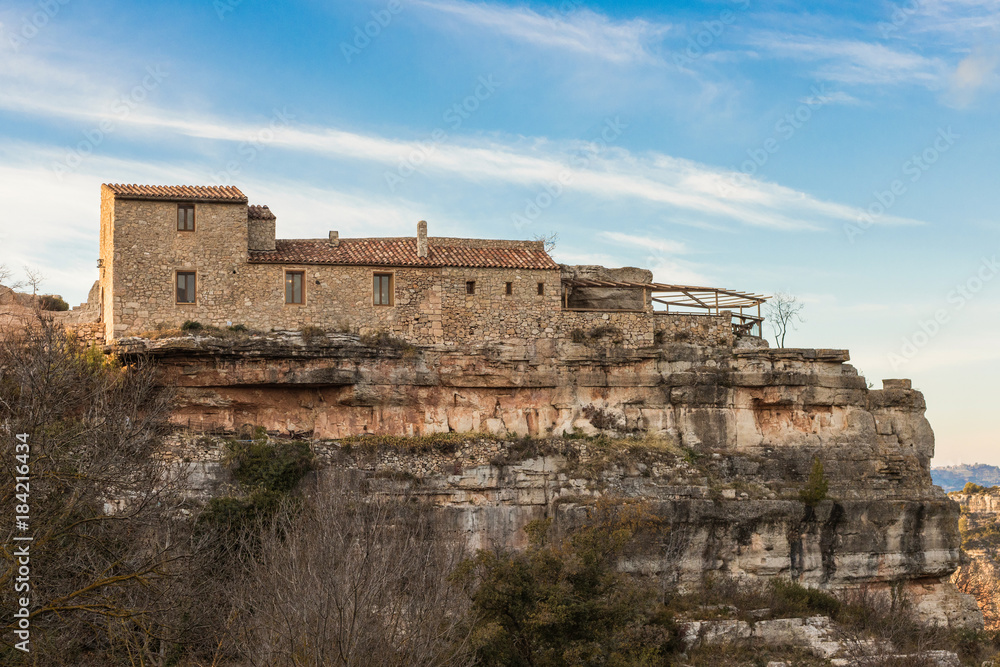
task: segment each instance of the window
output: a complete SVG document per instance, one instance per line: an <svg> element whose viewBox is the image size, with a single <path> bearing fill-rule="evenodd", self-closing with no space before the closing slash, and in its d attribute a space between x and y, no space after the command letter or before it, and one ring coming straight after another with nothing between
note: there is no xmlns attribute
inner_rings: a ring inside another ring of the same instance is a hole
<svg viewBox="0 0 1000 667"><path fill-rule="evenodd" d="M393 305L393 275L376 273L373 277L373 305L389 306Z"/></svg>
<svg viewBox="0 0 1000 667"><path fill-rule="evenodd" d="M475 281L466 281L466 293L469 295L475 294Z"/></svg>
<svg viewBox="0 0 1000 667"><path fill-rule="evenodd" d="M505 285L505 294L508 295L512 295L513 291L513 283L511 282L506 282Z"/></svg>
<svg viewBox="0 0 1000 667"><path fill-rule="evenodd" d="M177 208L177 231L194 231L195 227L195 208L193 204L179 204Z"/></svg>
<svg viewBox="0 0 1000 667"><path fill-rule="evenodd" d="M196 303L196 272L182 272L178 271L176 274L176 302L179 304L191 304Z"/></svg>
<svg viewBox="0 0 1000 667"><path fill-rule="evenodd" d="M285 304L305 304L305 271L286 271L285 276Z"/></svg>
<svg viewBox="0 0 1000 667"><path fill-rule="evenodd" d="M543 282L539 282L538 284L537 282L537 294L540 295L544 295L544 284Z"/></svg>

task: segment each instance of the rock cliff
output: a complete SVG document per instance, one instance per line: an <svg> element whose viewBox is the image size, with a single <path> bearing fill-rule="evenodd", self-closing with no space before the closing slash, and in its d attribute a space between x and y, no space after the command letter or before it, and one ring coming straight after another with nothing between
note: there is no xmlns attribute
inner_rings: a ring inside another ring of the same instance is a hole
<svg viewBox="0 0 1000 667"><path fill-rule="evenodd" d="M948 495L960 505L962 517L960 523L963 540L962 563L952 577L952 582L962 591L975 597L983 613L986 630L1000 630L1000 525L997 520L1000 515L1000 489L994 487L975 493L952 492Z"/></svg>
<svg viewBox="0 0 1000 667"><path fill-rule="evenodd" d="M958 506L930 482L929 465L934 443L922 396L903 380L886 381L882 390L870 390L841 350L798 350L692 344L674 339L642 349L625 349L598 335L581 341L541 340L525 345L416 348L385 337L365 339L346 334L282 335L121 341L125 357L149 353L162 368L162 382L177 390L176 422L198 430L235 430L251 424L278 434L309 435L328 468L347 469L368 477L377 491L423 495L439 505L471 546L522 542L525 523L546 515L571 525L600 496L644 498L670 528L627 567L668 574L685 586L708 572L755 577L787 576L826 589L904 584L929 622L972 627L983 622L974 602L948 582L959 563ZM219 453L210 440L189 437L172 454L217 478ZM816 460L822 462L829 488L825 498L808 504L799 497ZM386 444L385 436L413 436L418 446ZM459 433L435 445L432 435Z"/></svg>

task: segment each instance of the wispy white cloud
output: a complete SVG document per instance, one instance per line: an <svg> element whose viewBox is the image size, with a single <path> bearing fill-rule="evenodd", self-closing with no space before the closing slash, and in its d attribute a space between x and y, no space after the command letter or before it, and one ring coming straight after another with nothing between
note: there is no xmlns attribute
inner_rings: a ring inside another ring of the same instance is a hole
<svg viewBox="0 0 1000 667"><path fill-rule="evenodd" d="M810 35L797 35L768 32L762 32L751 37L751 43L762 51L776 57L817 63L812 75L822 79L856 85L892 85L909 84L935 88L939 87L948 69L941 59L892 48L888 45L851 39L832 38Z"/></svg>
<svg viewBox="0 0 1000 667"><path fill-rule="evenodd" d="M656 47L671 30L671 26L639 19L616 21L587 9L575 9L563 14L543 15L527 7L513 7L504 5L453 0L411 0L410 4L438 14L445 14L467 25L477 26L503 35L508 38L542 47L584 54L615 63L651 63L661 61Z"/></svg>
<svg viewBox="0 0 1000 667"><path fill-rule="evenodd" d="M696 264L658 255L652 255L645 258L643 265L652 271L654 281L668 284L681 285L702 285L711 284L714 280L704 270L704 268Z"/></svg>
<svg viewBox="0 0 1000 667"><path fill-rule="evenodd" d="M924 32L950 36L953 40L965 42L969 39L996 33L1000 28L1000 3L996 0L922 0L917 10L910 13L897 10L901 32Z"/></svg>
<svg viewBox="0 0 1000 667"><path fill-rule="evenodd" d="M666 210L692 214L702 222L722 222L785 230L817 230L859 219L860 209L814 198L806 193L687 160L656 153L635 154L620 148L596 151L585 142L554 142L546 140L456 139L439 143L429 153L425 142L322 127L295 126L293 122L275 133L270 147L341 161L347 160L379 165L390 175L404 157L413 154L424 154L423 171L482 183L511 184L536 188L563 177L566 189L581 195L635 201ZM240 143L262 131L261 125L190 114L182 115L145 103L120 121L118 132L151 142L171 141L173 137L188 137L210 141ZM66 85L52 90L36 89L30 94L3 87L6 76L0 75L0 108L78 122L87 127L107 117L107 91L92 92L91 87ZM879 224L920 224L910 219L883 215ZM574 157L587 150L594 157L581 166Z"/></svg>

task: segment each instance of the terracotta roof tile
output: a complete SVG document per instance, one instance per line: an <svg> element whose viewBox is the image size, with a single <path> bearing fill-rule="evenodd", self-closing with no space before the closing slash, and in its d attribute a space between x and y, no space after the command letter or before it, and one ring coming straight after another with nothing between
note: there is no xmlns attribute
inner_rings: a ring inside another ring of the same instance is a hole
<svg viewBox="0 0 1000 667"><path fill-rule="evenodd" d="M248 219L276 219L276 217L269 209L267 205L248 205Z"/></svg>
<svg viewBox="0 0 1000 667"><path fill-rule="evenodd" d="M114 193L116 198L125 199L158 200L211 201L245 203L248 199L236 186L166 186L127 184L104 184Z"/></svg>
<svg viewBox="0 0 1000 667"><path fill-rule="evenodd" d="M316 264L339 265L452 267L543 269L560 268L544 250L531 247L499 247L481 248L430 243L428 257L422 258L417 256L416 239L341 239L338 246L331 246L326 240L276 240L276 251L250 251L249 258L250 263L275 264Z"/></svg>

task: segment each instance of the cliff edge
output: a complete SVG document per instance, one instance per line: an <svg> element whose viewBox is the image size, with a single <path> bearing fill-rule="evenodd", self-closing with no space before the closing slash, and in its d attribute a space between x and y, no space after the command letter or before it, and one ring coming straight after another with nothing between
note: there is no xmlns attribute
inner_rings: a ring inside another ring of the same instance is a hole
<svg viewBox="0 0 1000 667"><path fill-rule="evenodd" d="M416 347L390 337L316 332L120 340L123 357L152 356L161 369L161 382L176 392L175 422L193 432L236 431L251 424L277 434L307 436L328 469L368 476L375 490L421 494L443 508L457 534L473 546L523 543L523 526L541 516L572 524L597 497L646 498L670 529L627 568L672 575L682 586L709 573L753 577L786 576L821 589L904 586L927 622L960 627L981 627L983 619L972 597L959 592L948 579L960 564L959 507L931 482L929 464L935 446L922 395L905 380L886 380L881 390L870 390L843 350L769 349L730 340L728 345L708 340L696 317L690 331L677 330L644 348L620 346L613 326L522 344ZM199 469L207 481L225 476L217 443L191 435L180 438L171 456ZM828 489L817 496L804 493L818 461Z"/></svg>

